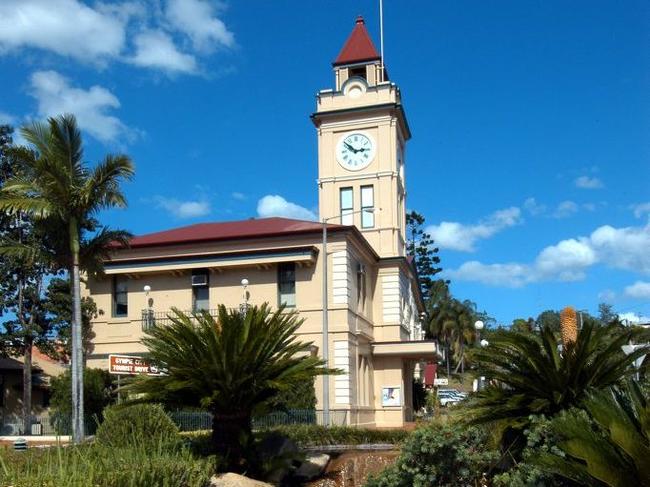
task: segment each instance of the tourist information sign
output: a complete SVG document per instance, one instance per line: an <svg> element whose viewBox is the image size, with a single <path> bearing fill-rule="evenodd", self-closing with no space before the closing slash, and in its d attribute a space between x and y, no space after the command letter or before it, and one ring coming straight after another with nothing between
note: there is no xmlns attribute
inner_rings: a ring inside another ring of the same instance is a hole
<svg viewBox="0 0 650 487"><path fill-rule="evenodd" d="M158 376L165 375L165 370L139 357L123 355L115 355L111 354L109 357L109 373L119 375L141 375Z"/></svg>

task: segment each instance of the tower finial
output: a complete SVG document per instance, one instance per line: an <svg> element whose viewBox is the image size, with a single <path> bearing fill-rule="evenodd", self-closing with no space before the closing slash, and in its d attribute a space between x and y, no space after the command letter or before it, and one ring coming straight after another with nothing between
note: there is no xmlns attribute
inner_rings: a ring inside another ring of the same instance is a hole
<svg viewBox="0 0 650 487"><path fill-rule="evenodd" d="M356 19L356 24L365 24L365 23L364 19L362 15L358 15Z"/></svg>

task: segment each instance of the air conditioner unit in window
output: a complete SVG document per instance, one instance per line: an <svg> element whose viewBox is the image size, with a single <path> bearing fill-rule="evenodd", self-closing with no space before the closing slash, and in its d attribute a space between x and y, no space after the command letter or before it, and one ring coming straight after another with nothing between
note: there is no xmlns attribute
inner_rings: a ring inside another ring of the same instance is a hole
<svg viewBox="0 0 650 487"><path fill-rule="evenodd" d="M357 273L360 274L365 274L366 272L366 268L364 264L362 263L358 263L357 268Z"/></svg>
<svg viewBox="0 0 650 487"><path fill-rule="evenodd" d="M207 286L208 284L208 275L206 274L193 274L192 277L192 286Z"/></svg>

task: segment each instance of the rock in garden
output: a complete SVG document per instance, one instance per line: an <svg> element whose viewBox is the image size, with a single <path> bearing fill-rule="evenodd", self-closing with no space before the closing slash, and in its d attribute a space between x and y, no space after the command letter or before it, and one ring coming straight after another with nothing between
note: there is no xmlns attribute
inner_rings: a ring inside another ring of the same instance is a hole
<svg viewBox="0 0 650 487"><path fill-rule="evenodd" d="M271 484L251 479L244 476L233 473L227 473L223 474L212 476L209 487L273 487Z"/></svg>
<svg viewBox="0 0 650 487"><path fill-rule="evenodd" d="M315 478L323 473L329 461L330 457L329 455L322 453L312 453L307 456L296 472L297 477L308 480Z"/></svg>

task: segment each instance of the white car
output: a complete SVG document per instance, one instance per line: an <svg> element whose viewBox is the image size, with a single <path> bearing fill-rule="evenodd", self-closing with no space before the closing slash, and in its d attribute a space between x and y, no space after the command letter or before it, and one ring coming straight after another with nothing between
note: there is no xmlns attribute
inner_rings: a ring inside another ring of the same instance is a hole
<svg viewBox="0 0 650 487"><path fill-rule="evenodd" d="M467 394L459 391L455 389L439 389L438 392L438 399L442 407L446 407L458 403L467 397Z"/></svg>

